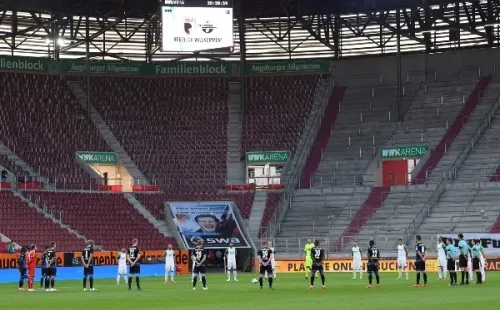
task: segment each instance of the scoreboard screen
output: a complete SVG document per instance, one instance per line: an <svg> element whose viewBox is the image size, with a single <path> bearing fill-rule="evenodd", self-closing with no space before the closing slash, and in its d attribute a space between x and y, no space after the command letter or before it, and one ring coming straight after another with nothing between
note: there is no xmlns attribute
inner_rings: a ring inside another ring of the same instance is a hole
<svg viewBox="0 0 500 310"><path fill-rule="evenodd" d="M189 52L211 50L231 47L234 45L233 30L233 0L161 0L162 32L162 50L174 52Z"/></svg>

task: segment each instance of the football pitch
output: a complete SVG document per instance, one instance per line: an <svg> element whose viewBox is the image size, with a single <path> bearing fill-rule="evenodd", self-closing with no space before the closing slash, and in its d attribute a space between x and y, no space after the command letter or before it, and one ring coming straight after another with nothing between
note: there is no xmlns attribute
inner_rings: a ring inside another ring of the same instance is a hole
<svg viewBox="0 0 500 310"><path fill-rule="evenodd" d="M488 272L487 283L483 285L476 285L449 287L447 281L437 281L437 273L429 274L429 287L412 288L416 274L410 274L410 280L396 280L396 273L381 273L381 288L366 289L367 277L365 273L363 280L351 280L352 274L348 273L327 274L327 290L322 290L320 280L314 290L308 290L308 283L301 274L280 274L274 284L274 289L270 290L266 287L260 291L258 284L252 284L253 274L241 274L238 282L226 282L226 276L222 274L208 274L208 291L203 291L199 285L197 291L192 291L190 277L186 276L178 276L176 285L169 283L165 285L162 277L140 279L143 291L137 291L133 281L133 290L129 291L123 282L117 287L115 279L97 280L95 284L98 291L83 291L81 281L56 281L57 292L18 292L16 283L0 285L0 293L1 309L160 309L230 309L234 310L258 308L273 309L299 310L332 309L454 309L458 307L468 309L495 310L500 308L500 273Z"/></svg>

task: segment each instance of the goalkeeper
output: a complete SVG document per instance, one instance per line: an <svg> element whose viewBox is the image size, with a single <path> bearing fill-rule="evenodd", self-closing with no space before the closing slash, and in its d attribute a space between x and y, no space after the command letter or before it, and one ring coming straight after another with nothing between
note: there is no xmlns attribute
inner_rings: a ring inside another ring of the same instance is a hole
<svg viewBox="0 0 500 310"><path fill-rule="evenodd" d="M304 249L306 261L305 262L305 279L308 279L308 277L311 273L312 266L313 262L311 255L311 251L313 247L314 249L314 244L312 241L312 239L308 239L308 242L305 244Z"/></svg>

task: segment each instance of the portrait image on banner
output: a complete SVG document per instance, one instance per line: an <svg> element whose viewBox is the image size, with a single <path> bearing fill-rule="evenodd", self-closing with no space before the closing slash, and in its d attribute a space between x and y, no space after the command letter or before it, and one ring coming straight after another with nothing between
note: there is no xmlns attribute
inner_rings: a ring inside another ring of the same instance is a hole
<svg viewBox="0 0 500 310"><path fill-rule="evenodd" d="M216 203L204 202L199 203L195 202L181 202L177 203L168 203L171 212L180 234L187 247L191 249L195 247L198 240L203 240L205 248L225 248L231 243L238 248L248 248L249 245L242 232L232 210L233 204L230 202L220 202Z"/></svg>

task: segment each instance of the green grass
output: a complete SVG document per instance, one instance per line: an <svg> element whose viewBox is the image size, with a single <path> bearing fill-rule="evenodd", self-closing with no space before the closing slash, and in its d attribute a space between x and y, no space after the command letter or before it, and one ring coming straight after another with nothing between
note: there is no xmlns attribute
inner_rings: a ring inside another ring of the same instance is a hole
<svg viewBox="0 0 500 310"><path fill-rule="evenodd" d="M395 280L395 273L381 274L381 288L366 289L366 273L363 280L352 280L349 273L327 274L327 290L322 290L319 284L313 291L307 290L308 284L301 274L292 274L280 275L274 286L274 290L265 289L261 291L257 285L251 284L252 274L240 274L240 282L227 282L224 274L209 274L207 278L209 291L202 291L199 285L197 291L192 291L189 276L178 277L177 285L163 284L163 279L159 277L142 279L143 292L128 291L125 284L117 286L115 280L96 280L97 292L84 292L81 287L81 281L60 281L55 284L59 292L36 291L32 293L18 292L16 284L0 284L0 295L1 309L135 309L218 309L229 309L233 310L259 308L270 309L303 310L330 309L382 309L386 310L395 309L455 309L459 306L466 309L496 310L500 308L500 295L498 291L500 284L500 273L488 272L487 276L488 282L481 286L473 285L458 287L449 287L446 281L437 281L435 273L429 274L429 288L411 288L416 275L411 274L410 280Z"/></svg>

